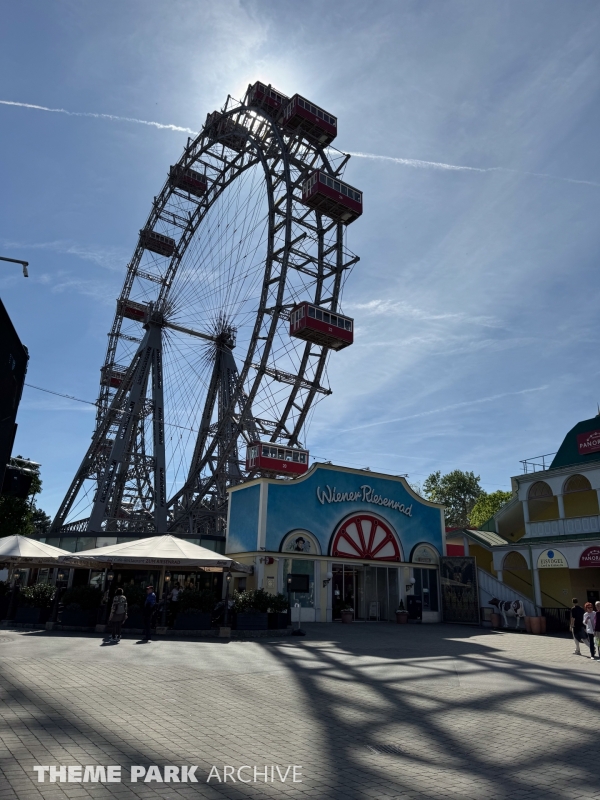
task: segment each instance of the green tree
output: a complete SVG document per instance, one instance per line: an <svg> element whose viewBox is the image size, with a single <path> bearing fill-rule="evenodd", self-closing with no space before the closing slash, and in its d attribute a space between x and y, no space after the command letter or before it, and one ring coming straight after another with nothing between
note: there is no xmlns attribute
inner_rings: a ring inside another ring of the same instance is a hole
<svg viewBox="0 0 600 800"><path fill-rule="evenodd" d="M512 493L509 491L498 490L489 494L484 492L477 500L470 512L470 525L475 528L480 527L498 512L512 497Z"/></svg>
<svg viewBox="0 0 600 800"><path fill-rule="evenodd" d="M469 523L470 513L478 498L484 493L480 485L480 476L475 476L473 472L465 472L457 469L444 475L439 471L430 474L423 483L423 491L426 498L433 501L445 505L445 522L448 527L467 527Z"/></svg>
<svg viewBox="0 0 600 800"><path fill-rule="evenodd" d="M0 536L5 536L17 534L29 537L37 532L43 533L47 532L51 521L49 516L34 504L35 498L42 490L42 482L40 477L39 468L36 468L27 498L20 498L9 495L0 494ZM30 469L29 459L25 459L20 455L10 459L10 465Z"/></svg>

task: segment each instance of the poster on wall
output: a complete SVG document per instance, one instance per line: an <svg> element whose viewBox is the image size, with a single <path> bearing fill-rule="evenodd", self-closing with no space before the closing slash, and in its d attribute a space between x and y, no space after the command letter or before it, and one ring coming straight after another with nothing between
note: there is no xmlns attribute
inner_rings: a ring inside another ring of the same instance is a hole
<svg viewBox="0 0 600 800"><path fill-rule="evenodd" d="M474 557L456 556L452 557L441 557L441 580L443 621L448 623L479 624L480 618L476 563Z"/></svg>

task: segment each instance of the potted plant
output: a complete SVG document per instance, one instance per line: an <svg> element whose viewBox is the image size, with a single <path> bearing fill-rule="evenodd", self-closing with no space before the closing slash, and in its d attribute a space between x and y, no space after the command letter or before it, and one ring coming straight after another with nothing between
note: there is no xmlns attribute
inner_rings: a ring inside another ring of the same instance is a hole
<svg viewBox="0 0 600 800"><path fill-rule="evenodd" d="M210 589L205 589L201 591L185 591L181 593L178 603L179 609L173 625L174 629L179 630L207 630L211 629L212 612L215 606L216 600L214 593Z"/></svg>
<svg viewBox="0 0 600 800"><path fill-rule="evenodd" d="M16 611L15 618L15 622L34 624L44 624L49 619L52 597L54 596L55 588L52 584L38 584L21 589L19 596L19 606Z"/></svg>
<svg viewBox="0 0 600 800"><path fill-rule="evenodd" d="M268 613L268 629L285 629L290 622L289 605L288 599L286 595L280 593L271 597Z"/></svg>
<svg viewBox="0 0 600 800"><path fill-rule="evenodd" d="M65 593L62 599L63 610L60 617L60 621L61 625L74 627L93 627L96 623L102 595L100 588L92 586L78 586L70 589Z"/></svg>
<svg viewBox="0 0 600 800"><path fill-rule="evenodd" d="M400 600L398 608L395 613L396 615L396 620L397 624L407 624L408 620L408 612L405 608L402 600Z"/></svg>
<svg viewBox="0 0 600 800"><path fill-rule="evenodd" d="M347 624L352 623L354 614L354 610L351 606L346 606L341 608L341 619L342 623Z"/></svg>
<svg viewBox="0 0 600 800"><path fill-rule="evenodd" d="M268 611L273 597L263 589L255 589L257 590L235 591L233 598L234 603L233 608L235 615L235 623L237 630L268 630Z"/></svg>

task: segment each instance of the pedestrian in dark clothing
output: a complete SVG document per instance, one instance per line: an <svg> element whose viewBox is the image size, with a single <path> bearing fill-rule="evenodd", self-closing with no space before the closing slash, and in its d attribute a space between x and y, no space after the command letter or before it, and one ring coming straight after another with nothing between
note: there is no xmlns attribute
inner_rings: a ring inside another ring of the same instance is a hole
<svg viewBox="0 0 600 800"><path fill-rule="evenodd" d="M143 613L144 629L143 640L147 642L150 638L150 631L153 613L154 613L156 602L156 595L153 586L149 584L146 588L147 593L144 606Z"/></svg>
<svg viewBox="0 0 600 800"><path fill-rule="evenodd" d="M578 603L578 599L573 597L572 601L573 605L570 612L571 620L570 625L575 645L575 649L574 654L581 655L580 644L582 640L587 640L587 634L583 623L584 611L582 607Z"/></svg>
<svg viewBox="0 0 600 800"><path fill-rule="evenodd" d="M123 623L127 617L127 601L122 588L118 588L115 593L109 618L109 622L112 627L112 632L111 641L120 641L121 635L121 628Z"/></svg>

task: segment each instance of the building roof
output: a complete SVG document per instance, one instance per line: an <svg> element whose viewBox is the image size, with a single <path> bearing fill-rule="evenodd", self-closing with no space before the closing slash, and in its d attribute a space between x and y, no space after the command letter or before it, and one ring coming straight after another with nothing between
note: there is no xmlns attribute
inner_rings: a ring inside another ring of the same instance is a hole
<svg viewBox="0 0 600 800"><path fill-rule="evenodd" d="M568 466L579 465L586 465L591 463L600 462L600 450L582 455L579 452L577 438L579 434L597 432L600 438L600 415L590 419L579 422L568 432L554 458L550 466L550 470L557 469Z"/></svg>
<svg viewBox="0 0 600 800"><path fill-rule="evenodd" d="M472 539L476 542L484 545L488 547L500 546L504 546L512 543L501 536L494 532L475 529L461 528L463 529L454 529L446 532L446 537L451 537L456 534L461 535L465 535Z"/></svg>

